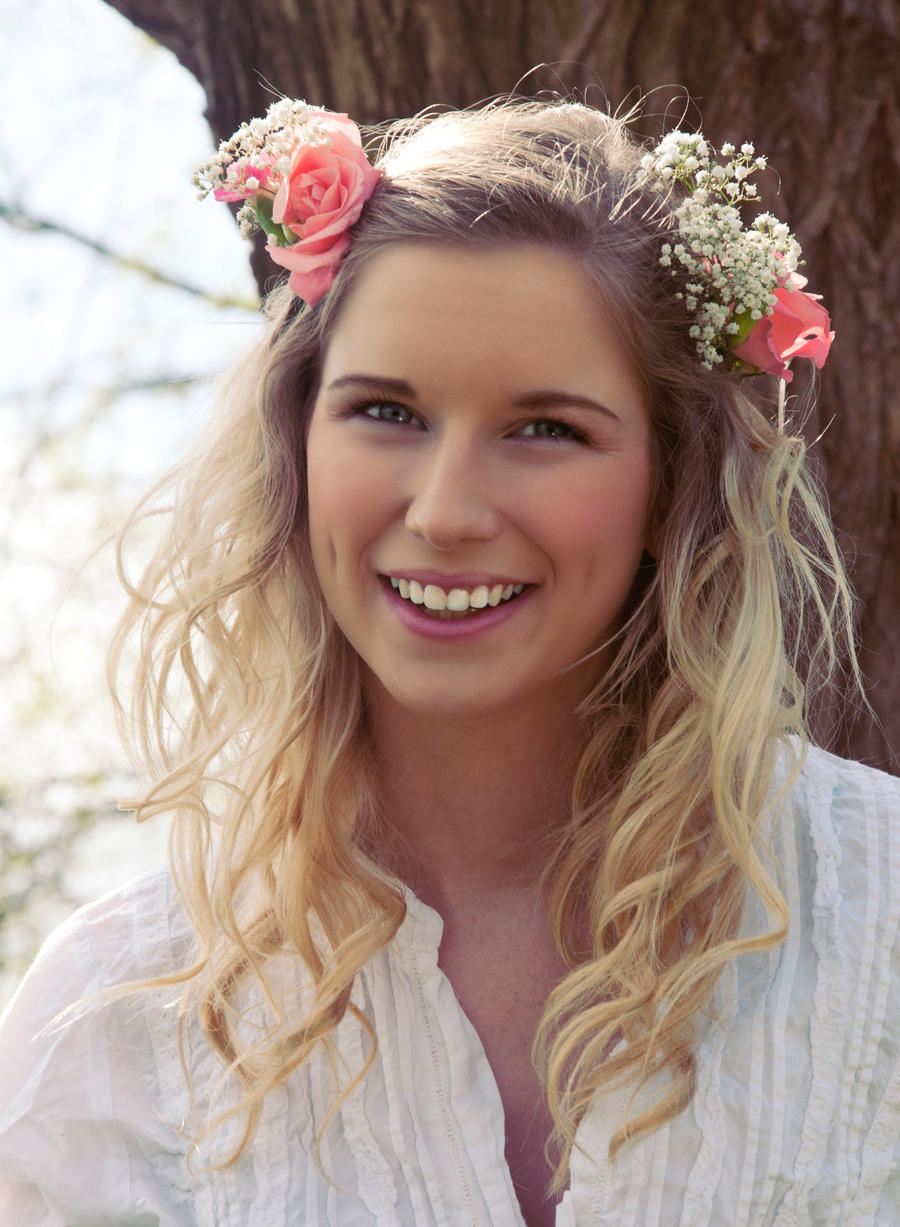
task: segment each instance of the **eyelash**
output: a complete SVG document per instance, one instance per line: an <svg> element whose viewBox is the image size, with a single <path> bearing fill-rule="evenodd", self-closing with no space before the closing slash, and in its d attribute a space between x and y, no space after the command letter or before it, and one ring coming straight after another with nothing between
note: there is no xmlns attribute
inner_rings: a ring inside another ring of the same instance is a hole
<svg viewBox="0 0 900 1227"><path fill-rule="evenodd" d="M525 437L531 437L547 439L558 441L570 440L578 443L585 444L590 442L589 436L582 430L570 423L563 420L552 418L537 418L526 423L526 427L549 427L561 433L538 433L535 428L534 433Z"/></svg>
<svg viewBox="0 0 900 1227"><path fill-rule="evenodd" d="M350 406L348 412L349 417L364 416L374 421L384 422L389 424L412 425L416 416L412 410L402 404L380 399L370 399ZM399 413L409 415L409 420L398 422L396 418L388 417L368 412L372 410L381 410L384 409Z"/></svg>
<svg viewBox="0 0 900 1227"><path fill-rule="evenodd" d="M348 417L367 417L373 421L406 426L414 424L417 416L414 412L406 406L392 401L380 399L369 399L350 406L347 412ZM590 437L582 430L573 424L564 420L548 417L531 419L516 433L530 427L530 433L521 437L536 438L554 441L571 441L581 444L590 443ZM384 416L379 412L369 412L373 410L386 410L401 414L408 415L408 420L399 421L396 417ZM538 432L538 427L550 427L550 432Z"/></svg>

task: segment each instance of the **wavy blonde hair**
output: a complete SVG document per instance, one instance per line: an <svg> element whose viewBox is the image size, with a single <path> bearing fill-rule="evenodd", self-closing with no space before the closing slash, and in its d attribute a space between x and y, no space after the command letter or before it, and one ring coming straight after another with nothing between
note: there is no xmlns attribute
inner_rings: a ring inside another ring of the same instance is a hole
<svg viewBox="0 0 900 1227"><path fill-rule="evenodd" d="M622 120L582 105L510 102L396 124L381 141L383 177L363 214L335 283L318 309L305 309L283 288L268 297L265 335L232 378L211 436L141 506L127 527L164 508L166 529L139 580L125 582L131 601L110 653L114 677L127 642L138 640L131 707L119 707L124 733L155 782L136 804L138 818L173 810L172 861L177 886L197 933L196 959L169 978L185 984L183 1016L195 1016L239 1083L247 1144L266 1095L323 1044L334 1057L335 1027L348 1010L354 977L396 931L404 916L403 893L370 854L378 824L378 774L367 732L357 660L323 602L310 556L305 502L304 435L329 334L355 281L385 245L412 241L482 247L540 243L577 257L647 384L655 484L654 559L641 569L609 669L583 706L585 745L572 785L571 813L545 868L545 889L556 941L571 971L549 998L534 1050L553 1114L557 1183L563 1183L576 1129L594 1095L620 1081L669 1075L665 1093L617 1133L612 1149L674 1117L691 1099L699 1021L711 1012L712 991L726 964L743 953L777 947L790 919L760 837L779 747L787 747L798 770L811 688L828 683L842 658L853 662L850 596L823 503L805 467L802 438L776 429L731 376L699 365L685 314L657 257L671 222L671 203L644 190L638 176L641 147ZM312 984L310 1009L300 1018L282 1012L267 985L267 962L284 949L300 956ZM251 1044L241 1037L241 986L254 985L275 1010L273 1027ZM738 925L748 890L756 892L770 915L770 932L741 940ZM579 925L587 910L590 950L584 950Z"/></svg>

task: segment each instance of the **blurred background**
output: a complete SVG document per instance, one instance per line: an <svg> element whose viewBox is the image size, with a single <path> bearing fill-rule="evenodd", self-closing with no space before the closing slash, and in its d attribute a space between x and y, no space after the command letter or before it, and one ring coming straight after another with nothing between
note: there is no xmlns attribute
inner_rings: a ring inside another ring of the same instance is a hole
<svg viewBox="0 0 900 1227"><path fill-rule="evenodd" d="M195 197L190 174L242 120L261 114L279 90L375 124L431 104L467 105L505 91L565 93L626 109L645 98L636 129L652 139L671 126L702 127L713 143L752 141L770 160L765 207L789 222L802 243L812 290L823 295L838 335L804 428L813 462L825 483L860 601L861 656L876 720L843 703L824 713L819 736L830 749L896 771L900 732L897 611L900 606L900 361L900 32L896 8L834 0L758 0L753 6L698 0L424 0L30 0L26 6L0 0L0 39L5 52L0 108L7 136L0 154L0 354L0 891L0 1006L45 934L77 904L113 887L164 854L165 821L139 828L115 806L134 786L118 746L105 693L103 652L121 604L112 550L98 547L150 481L176 459L208 419L217 377L258 335L257 300L273 267L239 238L227 209ZM788 410L802 406L810 371L797 369Z"/></svg>
<svg viewBox="0 0 900 1227"><path fill-rule="evenodd" d="M115 804L133 788L115 733L105 686L104 647L122 604L111 546L85 561L154 477L178 457L206 419L213 393L210 381L257 335L256 289L243 243L227 211L210 200L199 204L189 177L212 149L201 87L173 56L100 0L32 0L0 10L0 43L6 50L0 93L7 139L0 154L0 245L3 377L0 398L0 892L0 1006L6 999L43 936L77 904L104 892L165 854L165 823L139 826Z"/></svg>

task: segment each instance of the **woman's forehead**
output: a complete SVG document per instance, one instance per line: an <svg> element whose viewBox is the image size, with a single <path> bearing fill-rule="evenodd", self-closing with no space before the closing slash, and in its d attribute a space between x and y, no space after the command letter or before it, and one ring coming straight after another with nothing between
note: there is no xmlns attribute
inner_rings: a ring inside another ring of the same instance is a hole
<svg viewBox="0 0 900 1227"><path fill-rule="evenodd" d="M356 372L421 383L469 383L522 395L560 386L603 400L600 391L630 411L646 411L643 382L620 341L611 318L591 282L568 253L536 245L473 251L435 245L399 244L381 251L364 269L350 292L328 340L323 369L323 385Z"/></svg>

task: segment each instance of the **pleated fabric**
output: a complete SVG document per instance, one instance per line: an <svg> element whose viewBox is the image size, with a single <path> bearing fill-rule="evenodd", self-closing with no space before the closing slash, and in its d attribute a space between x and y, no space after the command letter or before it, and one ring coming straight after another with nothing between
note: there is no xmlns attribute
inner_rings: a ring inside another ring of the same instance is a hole
<svg viewBox="0 0 900 1227"><path fill-rule="evenodd" d="M364 1067L370 1040L350 1014L337 1029L338 1068L321 1052L268 1099L254 1143L234 1165L217 1168L242 1133L243 1119L229 1121L188 1162L190 1131L198 1113L233 1103L234 1090L219 1090L221 1064L195 1026L185 1028L186 1056L197 1098L193 1105L178 1053L178 995L167 989L124 999L60 1028L42 1030L63 1007L102 986L167 972L180 960L190 933L167 872L160 869L81 910L52 935L0 1022L0 1224L8 1227L240 1227L524 1227L504 1154L504 1110L482 1046L438 964L442 919L408 892L407 915L393 942L369 963L353 988L353 1001L373 1023L378 1040L376 1063L334 1114L336 1088ZM696 1095L681 1116L608 1162L608 1143L626 1115L629 1087L597 1099L581 1129L556 1227L884 1227L900 1221L900 781L812 749L787 804L771 823L770 850L791 915L788 939L775 953L737 959L716 987L716 1021L702 1034ZM296 1009L303 1004L303 974L296 961L284 955L271 969L276 993ZM742 923L747 935L769 927L759 900L749 899ZM247 1013L248 1032L266 1017L261 1006ZM653 1087L636 1096L638 1109Z"/></svg>

